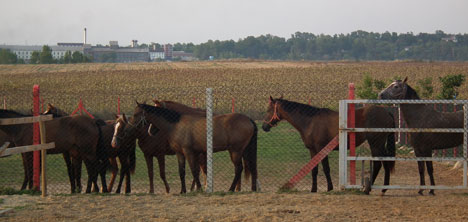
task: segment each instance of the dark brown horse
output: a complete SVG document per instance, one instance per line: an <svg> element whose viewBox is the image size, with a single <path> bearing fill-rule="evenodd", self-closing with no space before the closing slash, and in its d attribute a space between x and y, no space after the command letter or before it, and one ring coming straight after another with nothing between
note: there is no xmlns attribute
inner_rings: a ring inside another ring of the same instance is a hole
<svg viewBox="0 0 468 222"><path fill-rule="evenodd" d="M134 127L128 123L127 116L123 115L116 119L115 129L112 142L112 146L115 148L122 149L119 144L134 143L138 138L138 144L144 155L147 166L149 182L149 193L154 193L154 187L153 156L158 160L159 172L160 177L165 186L166 193L170 193L170 188L165 175L165 155L175 155L175 152L171 149L167 140L167 136L162 133L159 133L153 136L148 135L148 129L149 125L146 125L139 128ZM202 165L206 164L206 160L200 159L204 157L201 155L198 162ZM191 190L193 190L195 185L195 180L193 180ZM133 117L129 117L130 121L134 118Z"/></svg>
<svg viewBox="0 0 468 222"><path fill-rule="evenodd" d="M206 152L206 118L201 116L182 114L172 110L160 107L151 106L144 104L138 104L135 109L132 126L141 127L142 123L148 122L156 127L158 132L166 134L171 148L176 152L179 164L179 174L181 181L181 193L186 193L185 178L185 157L188 160L193 176L196 181L197 189L201 189L201 184L199 180L199 173L200 169L197 157L201 154ZM257 164L256 166L257 148L257 132L255 123L249 118L240 114L228 114L224 115L218 115L213 118L213 140L214 152L226 150L230 152L231 159L235 167L235 175L229 191L234 191L243 170L242 161L242 157L244 156L252 176L252 190L256 192ZM150 125L148 132L152 130Z"/></svg>
<svg viewBox="0 0 468 222"><path fill-rule="evenodd" d="M62 153L66 162L71 185L72 193L77 191L76 188L81 191L80 174L75 174L81 166L81 160L84 160L88 173L87 193L91 192L92 183L97 181L97 167L101 165L97 157L97 148L101 133L98 123L94 120L85 116L76 116L74 117L68 117L58 118L45 122L45 127L47 132L46 139L47 142L55 142L55 148L47 150L48 154ZM23 124L19 125L4 125L0 126L0 130L8 135L10 141L16 146L23 146L32 144L32 135L33 129L32 124ZM23 162L25 169L25 175L26 179L25 183L32 181L32 152L28 152L23 154ZM18 118L27 116L10 110L0 110L0 118ZM106 184L103 182L103 191L107 190ZM68 154L72 157L69 163L70 158ZM97 188L97 184L93 185Z"/></svg>
<svg viewBox="0 0 468 222"><path fill-rule="evenodd" d="M441 112L434 110L433 105L431 104L400 104L401 111L408 128L463 128L463 111L453 112ZM461 145L463 142L463 133L410 133L410 143L413 147L416 157L431 157L433 150L452 148ZM379 99L391 99L414 100L418 100L420 99L415 90L410 87L407 83L407 77L403 81L399 80L393 82L379 94ZM425 185L425 169L424 162L425 162L431 185L435 185L433 174L433 166L432 161L418 161L418 167L420 178L420 185ZM423 189L420 189L418 193L421 195L423 194ZM434 195L434 191L432 188L429 193Z"/></svg>
<svg viewBox="0 0 468 222"><path fill-rule="evenodd" d="M206 110L198 108L194 108L187 106L183 104L172 101L168 101L164 100L160 101L156 99L153 99L153 103L154 102L156 107L160 107L165 108L176 111L177 112L181 114L193 115L197 116L206 117ZM199 157L200 169L201 167L202 173L206 175L206 156L203 152ZM250 174L249 167L247 167L247 163L245 159L243 158L245 177L247 180L250 176ZM240 191L241 189L241 178L240 178L237 185L236 186L236 191ZM193 181L191 188L192 191L195 185L195 181ZM206 177L205 178L205 186L206 184ZM216 115L218 114L213 114Z"/></svg>
<svg viewBox="0 0 468 222"><path fill-rule="evenodd" d="M267 132L282 120L288 121L292 126L298 130L305 145L309 150L311 159L336 136L338 135L339 126L338 122L340 113L326 108L319 108L308 105L282 99L273 99L270 95L270 101L267 113L264 119L263 130ZM356 127L360 128L364 127L369 128L394 128L394 120L392 115L382 107L376 106L370 106L356 110ZM395 156L395 142L394 133L356 133L356 146L358 146L367 140L371 148L371 152L372 156L384 157ZM390 174L394 169L395 161L374 161L373 167L372 184L374 183L380 169L383 163L385 171L384 184L388 185L390 181ZM333 189L329 166L328 157L325 157L322 161L323 170L327 180L327 187L328 191ZM316 166L312 171L312 187L311 192L317 192L317 179L318 169ZM387 190L381 190L383 194Z"/></svg>
<svg viewBox="0 0 468 222"><path fill-rule="evenodd" d="M125 143L121 149L113 149L111 145L112 137L113 137L115 121L113 120L108 121L99 121L103 124L100 125L102 133L101 139L99 143L98 156L101 162L104 162L108 159L110 163L112 172L112 173L107 192L111 192L118 171L118 167L116 159L118 156L121 167L119 183L117 187L116 193L120 193L124 177L126 182L125 189L125 193L131 193L131 184L130 173L134 172L136 163L135 155L135 151L136 143ZM43 114L51 114L55 117L61 117L68 116L69 114L58 108L49 103L46 110ZM101 180L105 179L106 169L104 165L104 168L98 170L101 176Z"/></svg>

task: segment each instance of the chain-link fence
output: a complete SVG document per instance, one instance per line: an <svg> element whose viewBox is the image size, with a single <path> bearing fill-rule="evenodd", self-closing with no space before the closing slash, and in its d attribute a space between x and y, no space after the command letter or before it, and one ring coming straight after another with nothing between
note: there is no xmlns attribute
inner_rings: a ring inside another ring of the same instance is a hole
<svg viewBox="0 0 468 222"><path fill-rule="evenodd" d="M310 160L310 154L297 130L284 120L269 132L262 131L262 126L269 103L269 96L276 98L282 97L288 100L323 108L338 109L338 101L347 98L347 83L342 84L335 81L320 81L320 75L312 75L306 71L304 78L291 81L284 75L281 80L270 81L267 77L246 84L246 81L238 82L221 75L222 80L226 85L218 84L213 85L213 111L215 115L235 112L243 114L254 120L258 128L257 157L258 178L261 191L276 192ZM205 109L206 89L210 84L197 84L196 78L205 78L200 73L191 77L194 82L183 87L174 87L178 84L144 82L120 84L118 81L113 84L97 87L98 81L84 91L75 92L62 86L60 90L50 85L41 86L42 111L46 111L48 102L64 111L64 115L70 115L79 108L80 99L83 106L94 118L115 121L115 114L125 114L129 117L133 116L137 101L153 105L152 99L174 101L192 108ZM148 172L148 165L154 170L154 193L165 193L166 189L160 177L160 165L156 164L157 157L164 157L165 175L172 193L179 193L181 186L177 159L173 150L158 150L154 147L145 153L136 139L135 173L131 175L132 193L146 193L151 191ZM70 193L70 184L66 165L62 154L52 154L47 157L48 189L50 193ZM214 191L228 191L234 177L234 166L228 151L214 152L213 170ZM21 188L24 178L23 160L21 155L0 158L1 179L0 187ZM1 97L4 101L4 107L27 115L31 114L32 102L32 88L17 88L0 91ZM329 158L331 177L336 189L338 184L338 152L331 152ZM312 179L310 173L294 187L298 190L311 190ZM320 163L318 178L318 191L327 191L326 180ZM184 69L166 78L175 82L184 75ZM358 155L369 154L369 146L365 143L358 148ZM186 165L186 182L189 187L192 182L192 177L188 163ZM411 155L411 148L397 146L397 152ZM242 191L250 191L250 183L242 177ZM83 164L82 169L82 184L86 186L87 172ZM461 151L445 151L445 156L459 155ZM0 131L0 143L9 140L4 133ZM399 134L400 145L405 145L405 134ZM394 112L396 124L400 122L396 108ZM108 136L107 141L112 140L112 133L101 133ZM121 168L120 159L115 155L119 168ZM107 172L107 184L110 180L111 173ZM143 70L134 75L146 75ZM268 73L268 69L255 71ZM115 191L119 175L112 190ZM437 155L444 155L442 151L438 151ZM249 76L239 73L248 80ZM410 169L417 174L416 168ZM132 88L124 91L120 88ZM297 72L304 72L300 68ZM364 171L368 173L368 166ZM88 115L82 110L83 115Z"/></svg>

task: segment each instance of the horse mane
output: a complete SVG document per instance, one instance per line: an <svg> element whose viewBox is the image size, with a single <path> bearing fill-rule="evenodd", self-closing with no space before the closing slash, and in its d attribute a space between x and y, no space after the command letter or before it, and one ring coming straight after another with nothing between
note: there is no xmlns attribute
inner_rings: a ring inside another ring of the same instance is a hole
<svg viewBox="0 0 468 222"><path fill-rule="evenodd" d="M193 108L184 104L172 101L170 101L162 100L161 103L176 105L181 106L179 107L187 109L191 111L192 110L196 111L205 112L206 110L199 108ZM165 106L164 108L166 108Z"/></svg>
<svg viewBox="0 0 468 222"><path fill-rule="evenodd" d="M168 109L160 107L157 107L145 104L140 104L137 106L141 108L145 111L149 113L156 114L154 115L160 116L167 120L168 122L172 123L176 123L180 121L181 114L175 111Z"/></svg>
<svg viewBox="0 0 468 222"><path fill-rule="evenodd" d="M296 111L303 115L310 116L314 116L318 114L323 114L321 113L328 114L333 112L335 112L327 108L320 108L305 104L292 101L290 101L283 99L277 99L281 104L283 109L288 112L292 112Z"/></svg>
<svg viewBox="0 0 468 222"><path fill-rule="evenodd" d="M412 99L420 99L420 98L417 93L412 87L407 84L406 85L407 88L405 98Z"/></svg>
<svg viewBox="0 0 468 222"><path fill-rule="evenodd" d="M0 118L15 118L13 117L9 117L12 115L22 117L27 117L32 115L28 115L22 114L18 112L12 110L0 109Z"/></svg>

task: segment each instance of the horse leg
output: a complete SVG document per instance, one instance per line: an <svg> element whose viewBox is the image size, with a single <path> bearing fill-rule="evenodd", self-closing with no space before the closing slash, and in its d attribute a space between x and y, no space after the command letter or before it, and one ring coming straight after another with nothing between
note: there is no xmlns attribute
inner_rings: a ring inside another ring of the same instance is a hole
<svg viewBox="0 0 468 222"><path fill-rule="evenodd" d="M170 188L168 183L166 179L165 170L165 155L158 155L157 158L158 162L159 170L160 177L164 184L165 185L166 193L168 193L170 192Z"/></svg>
<svg viewBox="0 0 468 222"><path fill-rule="evenodd" d="M318 170L318 166L316 166L316 167L312 169L312 185L311 192L317 192L317 180ZM311 160L315 155L315 153L310 150L310 152Z"/></svg>
<svg viewBox="0 0 468 222"><path fill-rule="evenodd" d="M179 193L186 193L185 175L185 158L183 154L179 154L178 152L177 157L178 161L179 175L181 182L181 192Z"/></svg>
<svg viewBox="0 0 468 222"><path fill-rule="evenodd" d="M372 166L373 166L371 178L371 185L373 185L374 184L377 177L382 166L382 162L380 161L372 161ZM369 191L371 191L370 189ZM383 190L382 192L384 192Z"/></svg>
<svg viewBox="0 0 468 222"><path fill-rule="evenodd" d="M72 163L74 174L74 178L76 186L76 191L77 193L81 193L82 189L81 180L82 161L81 158L72 158Z"/></svg>
<svg viewBox="0 0 468 222"><path fill-rule="evenodd" d="M87 186L85 192L86 193L91 193L92 184L94 179L94 174L92 172L92 167L89 161L87 160L83 161L85 162L85 166L87 170L88 175ZM96 188L95 186L94 190Z"/></svg>
<svg viewBox="0 0 468 222"><path fill-rule="evenodd" d="M230 192L234 192L236 185L237 187L238 182L240 179L243 168L242 161L242 156L240 153L236 152L230 152L231 156L231 160L233 163L235 167L235 174L234 179L231 186L229 190Z"/></svg>
<svg viewBox="0 0 468 222"><path fill-rule="evenodd" d="M424 174L425 172L425 168L424 161L418 161L418 167L420 179L420 184L421 186L425 185L425 178ZM423 189L420 189L418 192L418 194L423 195Z"/></svg>
<svg viewBox="0 0 468 222"><path fill-rule="evenodd" d="M193 179L195 181L196 185L197 191L200 191L201 189L201 184L199 178L200 168L198 162L198 155L195 154L191 152L186 152L190 168L192 173Z"/></svg>
<svg viewBox="0 0 468 222"><path fill-rule="evenodd" d="M109 192L107 188L106 177L106 175L107 167L105 162L96 161L99 162L99 168L98 166L99 172L99 174L101 178L102 193L107 193ZM97 180L97 177L96 178Z"/></svg>
<svg viewBox="0 0 468 222"><path fill-rule="evenodd" d="M206 155L202 154L199 154L198 157L198 162L201 171L204 176L204 188L206 191L207 187L207 183L206 174L207 169L206 162ZM191 189L189 190L193 191L195 187L196 183L195 179L193 179L192 182Z"/></svg>
<svg viewBox="0 0 468 222"><path fill-rule="evenodd" d="M329 165L328 156L321 161L322 163L323 171L326 177L327 183L327 191L329 191L333 190L333 185L330 173L330 169Z"/></svg>
<svg viewBox="0 0 468 222"><path fill-rule="evenodd" d="M68 152L64 152L63 155L63 157L65 161L67 169L67 172L68 174L71 187L71 193L74 193L76 188L76 186L73 173L75 173L74 172L71 161L70 154Z"/></svg>
<svg viewBox="0 0 468 222"><path fill-rule="evenodd" d="M435 182L433 174L433 166L432 161L426 161L426 165L428 174L430 179L430 182L431 186L435 186ZM431 189L429 193L431 195L435 195L434 190L435 189Z"/></svg>
<svg viewBox="0 0 468 222"><path fill-rule="evenodd" d="M384 185L389 185L390 181L391 167L391 162L387 161L383 161L384 169L385 170ZM384 194L387 190L388 189L383 189L382 191L382 195L384 195Z"/></svg>
<svg viewBox="0 0 468 222"><path fill-rule="evenodd" d="M29 157L29 153L22 153L22 160L24 172L24 178L23 183L21 187L21 190L25 190L28 185L29 181L29 174L30 176L29 169L29 162L33 160L30 160Z"/></svg>
<svg viewBox="0 0 468 222"><path fill-rule="evenodd" d="M150 187L149 193L154 193L153 175L153 157L150 155L144 154L145 159L147 167Z"/></svg>
<svg viewBox="0 0 468 222"><path fill-rule="evenodd" d="M120 161L121 165L120 174L119 182L116 191L116 193L120 193L121 192L121 188L123 181L124 177L128 176L127 175L128 168L128 164L125 158L119 156ZM126 194L127 192L127 183L125 188L126 190Z"/></svg>
<svg viewBox="0 0 468 222"><path fill-rule="evenodd" d="M111 166L112 169L110 181L108 187L108 191L111 192L113 192L112 191L116 176L118 172L118 167L117 163L116 158L109 158L109 159Z"/></svg>
<svg viewBox="0 0 468 222"><path fill-rule="evenodd" d="M127 194L131 193L131 178L130 169L130 165L129 161L125 163L125 168L123 165L122 168L124 171L126 185L125 183L125 193ZM128 156L125 158L128 159ZM123 175L122 173L121 176Z"/></svg>

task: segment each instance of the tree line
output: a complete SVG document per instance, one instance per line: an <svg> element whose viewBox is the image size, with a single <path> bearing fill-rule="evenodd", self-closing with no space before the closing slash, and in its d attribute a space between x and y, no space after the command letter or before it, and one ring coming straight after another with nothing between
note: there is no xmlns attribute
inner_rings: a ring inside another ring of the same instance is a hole
<svg viewBox="0 0 468 222"><path fill-rule="evenodd" d="M272 35L250 36L240 40L210 41L197 45L176 43L172 49L193 52L196 57L202 60L208 59L212 56L217 59L246 58L276 60L429 60L462 61L468 60L468 34L447 34L442 31L437 31L433 33L421 33L416 35L412 33L397 34L396 32L389 32L381 33L361 31L357 31L347 34L327 35L323 34L317 35L305 32L297 32L288 39Z"/></svg>

